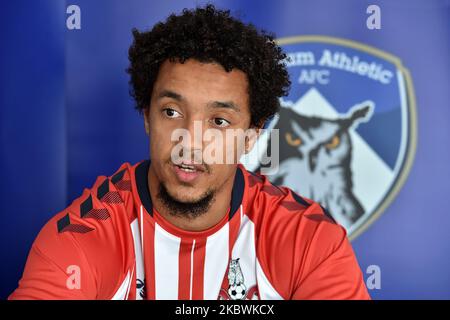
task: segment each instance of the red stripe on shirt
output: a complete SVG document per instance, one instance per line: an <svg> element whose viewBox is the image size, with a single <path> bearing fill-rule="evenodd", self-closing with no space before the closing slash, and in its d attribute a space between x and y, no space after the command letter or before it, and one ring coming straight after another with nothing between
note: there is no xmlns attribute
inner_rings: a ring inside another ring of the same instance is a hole
<svg viewBox="0 0 450 320"><path fill-rule="evenodd" d="M155 300L156 296L155 281L155 247L154 243L155 237L155 223L144 210L144 215L143 219L144 227L144 234L140 237L144 237L143 246L144 257L145 273L146 299L151 300Z"/></svg>
<svg viewBox="0 0 450 320"><path fill-rule="evenodd" d="M206 238L200 238L196 239L193 259L194 259L193 264L193 272L192 295L192 299L196 300L200 300L204 299L203 293L204 281L204 270L206 247Z"/></svg>
<svg viewBox="0 0 450 320"><path fill-rule="evenodd" d="M182 238L181 240L179 254L179 268L178 295L178 299L183 300L187 300L191 299L190 293L191 271L191 255L193 243L193 240L191 239Z"/></svg>

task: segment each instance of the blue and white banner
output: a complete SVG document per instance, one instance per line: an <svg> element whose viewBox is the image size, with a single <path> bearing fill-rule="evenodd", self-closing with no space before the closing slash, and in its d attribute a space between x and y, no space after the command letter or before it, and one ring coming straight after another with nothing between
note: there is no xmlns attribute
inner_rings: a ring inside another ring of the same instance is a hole
<svg viewBox="0 0 450 320"><path fill-rule="evenodd" d="M219 8L225 8L244 21L274 33L278 42L288 55L287 63L292 83L289 95L282 99L280 113L266 126L279 129L280 153L279 166L270 177L273 182L291 187L306 197L319 201L347 230L371 296L375 299L450 299L450 213L450 142L450 2L446 0L354 0L242 1L218 0L212 2ZM134 163L148 157L148 143L142 118L134 109L125 70L128 66L128 50L132 40L131 28L146 30L172 13L201 4L207 1L96 0L44 1L6 0L0 4L0 165L1 177L0 206L2 225L0 248L3 259L0 271L0 297L6 298L17 285L31 245L38 232L48 219L66 207L101 175L109 175L124 162ZM267 137L262 137L257 152L267 151L270 145ZM262 165L254 161L246 164L253 170Z"/></svg>

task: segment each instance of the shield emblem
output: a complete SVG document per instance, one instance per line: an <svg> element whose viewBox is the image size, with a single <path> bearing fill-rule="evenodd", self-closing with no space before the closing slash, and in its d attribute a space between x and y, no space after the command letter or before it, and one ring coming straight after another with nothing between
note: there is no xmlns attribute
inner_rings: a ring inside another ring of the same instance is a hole
<svg viewBox="0 0 450 320"><path fill-rule="evenodd" d="M260 161L263 156L278 151L277 164L264 172L273 183L286 186L303 196L315 200L328 210L335 220L346 228L350 239L354 239L384 212L400 190L411 168L415 152L417 132L415 102L412 82L408 71L402 64L399 58L375 48L353 41L323 36L300 36L277 40L288 56L286 63L292 83L289 95L281 100L281 110L265 127L278 130L277 144L271 140L273 136L266 132L261 136L252 152L241 160L249 170L258 171L268 165Z"/></svg>

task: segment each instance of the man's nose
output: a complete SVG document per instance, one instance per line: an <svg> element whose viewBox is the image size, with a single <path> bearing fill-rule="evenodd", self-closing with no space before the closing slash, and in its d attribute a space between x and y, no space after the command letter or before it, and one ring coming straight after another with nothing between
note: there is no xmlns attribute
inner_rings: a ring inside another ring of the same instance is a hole
<svg viewBox="0 0 450 320"><path fill-rule="evenodd" d="M190 121L186 121L184 128L188 134L188 137L184 138L182 144L183 142L183 153L196 154L194 159L199 159L197 153L201 153L203 149L203 122L200 120L192 120Z"/></svg>

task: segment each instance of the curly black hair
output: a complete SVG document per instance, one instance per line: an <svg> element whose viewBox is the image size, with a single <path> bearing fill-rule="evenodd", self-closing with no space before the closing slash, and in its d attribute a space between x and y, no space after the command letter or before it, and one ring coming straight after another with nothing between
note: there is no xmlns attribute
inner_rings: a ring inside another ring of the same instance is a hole
<svg viewBox="0 0 450 320"><path fill-rule="evenodd" d="M287 95L290 84L289 76L284 61L286 56L274 40L274 35L263 30L259 30L252 24L246 24L231 16L229 10L218 10L211 3L205 6L190 10L184 9L180 15L171 14L165 22L159 22L149 31L140 32L134 27L132 31L134 40L129 49L130 66L126 70L130 75L130 94L135 100L137 109L140 113L149 106L152 93L152 89L162 63L166 60L184 62L188 59L192 58L202 62L214 62L222 65L227 72L235 68L244 72L247 76L249 84L249 95L251 118L251 125L259 127L269 118L273 116L279 109L279 97Z"/></svg>

